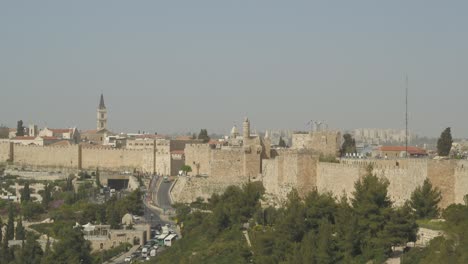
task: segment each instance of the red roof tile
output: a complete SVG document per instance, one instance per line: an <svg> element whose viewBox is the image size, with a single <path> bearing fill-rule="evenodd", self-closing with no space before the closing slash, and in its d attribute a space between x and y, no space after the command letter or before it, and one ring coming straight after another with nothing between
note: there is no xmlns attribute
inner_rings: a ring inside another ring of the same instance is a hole
<svg viewBox="0 0 468 264"><path fill-rule="evenodd" d="M381 151L388 151L401 152L406 151L406 147L404 146L382 146L378 149ZM408 146L408 152L409 154L418 155L426 155L427 153L428 152L424 149L418 147Z"/></svg>
<svg viewBox="0 0 468 264"><path fill-rule="evenodd" d="M35 138L36 137L28 136L18 136L11 139L16 140L34 140Z"/></svg>

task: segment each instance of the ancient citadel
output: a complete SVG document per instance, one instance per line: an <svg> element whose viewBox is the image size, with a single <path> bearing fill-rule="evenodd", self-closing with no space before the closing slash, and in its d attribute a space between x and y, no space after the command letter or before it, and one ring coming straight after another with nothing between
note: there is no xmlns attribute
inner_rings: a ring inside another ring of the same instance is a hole
<svg viewBox="0 0 468 264"><path fill-rule="evenodd" d="M234 127L228 140L228 144L215 145L211 144L186 144L183 153L186 159L174 160L171 155L170 144L167 140L153 140L151 148L135 149L102 148L78 145L62 146L28 146L10 143L0 143L0 162L8 163L10 168L19 168L26 167L33 170L87 170L132 171L164 175L176 175L183 163L192 167L191 177L177 177L170 194L174 201L187 202L192 201L199 197L207 198L214 192L222 192L228 185L240 184L250 181L261 181L265 187L268 194L282 201L294 187L303 195L316 188L319 192L331 192L338 197L344 194L350 196L354 188L354 182L365 174L369 164L373 165L373 172L379 176L387 178L390 182L389 193L397 206L410 197L411 192L427 178L436 186L442 190L443 198L440 207L445 207L452 203L463 203L463 198L468 192L468 161L454 160L407 159L391 160L357 160L345 159L337 163L319 162L319 155L336 155L341 143L341 133L336 131L322 131L293 134L291 148L273 148L267 132L264 138L250 133L250 121L245 119L241 136Z"/></svg>

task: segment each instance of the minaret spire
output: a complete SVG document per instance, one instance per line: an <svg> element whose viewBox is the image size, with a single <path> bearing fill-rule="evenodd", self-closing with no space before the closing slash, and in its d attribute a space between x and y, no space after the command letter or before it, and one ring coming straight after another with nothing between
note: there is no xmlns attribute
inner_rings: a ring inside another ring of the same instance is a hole
<svg viewBox="0 0 468 264"><path fill-rule="evenodd" d="M99 109L106 109L104 102L103 94L101 92L99 107Z"/></svg>
<svg viewBox="0 0 468 264"><path fill-rule="evenodd" d="M105 105L104 102L103 94L101 93L99 105L97 111L97 130L99 131L105 129L107 129L107 110Z"/></svg>

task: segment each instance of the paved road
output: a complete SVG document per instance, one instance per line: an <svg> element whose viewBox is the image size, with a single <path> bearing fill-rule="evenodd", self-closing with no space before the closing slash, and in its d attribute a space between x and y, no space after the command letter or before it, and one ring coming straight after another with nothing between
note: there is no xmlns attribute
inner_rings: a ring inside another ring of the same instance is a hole
<svg viewBox="0 0 468 264"><path fill-rule="evenodd" d="M106 262L104 263L125 263L124 261L125 257L129 256L138 249L139 246L137 245L135 246L134 246L128 251L126 253L122 254L116 258L113 259Z"/></svg>
<svg viewBox="0 0 468 264"><path fill-rule="evenodd" d="M157 203L159 206L160 207L164 209L171 209L171 201L169 196L169 192L170 188L171 187L173 182L166 182L162 181L160 185L158 190L157 191Z"/></svg>

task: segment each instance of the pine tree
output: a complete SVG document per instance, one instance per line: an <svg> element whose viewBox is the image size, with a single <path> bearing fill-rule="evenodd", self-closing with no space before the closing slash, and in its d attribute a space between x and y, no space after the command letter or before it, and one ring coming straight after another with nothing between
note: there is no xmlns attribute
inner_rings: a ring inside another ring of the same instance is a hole
<svg viewBox="0 0 468 264"><path fill-rule="evenodd" d="M327 219L323 219L320 223L317 238L317 246L316 255L317 263L336 263L336 245L332 235L332 226Z"/></svg>
<svg viewBox="0 0 468 264"><path fill-rule="evenodd" d="M16 232L15 237L16 235L16 240L24 240L25 238L25 228L24 228L22 223L22 219L21 216L18 220L16 227Z"/></svg>
<svg viewBox="0 0 468 264"><path fill-rule="evenodd" d="M96 177L95 175L96 179L96 186L99 188L103 187L102 186L100 180L100 175L99 168L97 168L96 171Z"/></svg>
<svg viewBox="0 0 468 264"><path fill-rule="evenodd" d="M41 262L41 259L43 255L43 251L42 251L41 247L34 237L34 235L30 233L29 232L26 236L26 243L24 243L22 252L21 261L20 263L25 264L37 264Z"/></svg>
<svg viewBox="0 0 468 264"><path fill-rule="evenodd" d="M452 146L453 140L452 141L451 131L450 127L447 127L441 134L441 135L437 142L437 147L438 155L441 156L448 156L450 152Z"/></svg>
<svg viewBox="0 0 468 264"><path fill-rule="evenodd" d="M436 186L434 189L429 179L426 179L422 186L418 186L413 192L411 196L410 202L410 206L414 209L417 218L434 218L439 215L439 211L438 204L442 198L441 192Z"/></svg>
<svg viewBox="0 0 468 264"><path fill-rule="evenodd" d="M31 195L30 197L31 192L29 186L29 182L25 182L23 189L21 193L21 203L28 202L31 200Z"/></svg>
<svg viewBox="0 0 468 264"><path fill-rule="evenodd" d="M286 143L280 135L278 146L281 147L286 148L287 147Z"/></svg>
<svg viewBox="0 0 468 264"><path fill-rule="evenodd" d="M341 152L342 155L344 155L347 153L356 153L356 145L355 140L356 139L352 138L351 134L347 133L343 135L344 141L342 145Z"/></svg>
<svg viewBox="0 0 468 264"><path fill-rule="evenodd" d="M44 190L42 200L42 204L45 209L47 209L50 202L52 198L51 189L52 189L52 185L48 183L46 183L44 187Z"/></svg>
<svg viewBox="0 0 468 264"><path fill-rule="evenodd" d="M76 263L91 264L92 262L90 242L84 239L82 231L78 228L68 229L64 229L62 234L59 238L54 244L52 253L54 262L52 263Z"/></svg>
<svg viewBox="0 0 468 264"><path fill-rule="evenodd" d="M14 238L15 233L14 224L14 208L12 203L10 203L8 215L8 219L6 231L5 238L6 236L7 241L9 240L13 240Z"/></svg>
<svg viewBox="0 0 468 264"><path fill-rule="evenodd" d="M51 245L50 238L51 237L47 236L47 240L46 245L43 256L42 257L40 264L47 264L52 263L53 259L53 256L50 247Z"/></svg>
<svg viewBox="0 0 468 264"><path fill-rule="evenodd" d="M20 119L17 123L17 129L16 136L24 136L24 130L23 121L21 120Z"/></svg>
<svg viewBox="0 0 468 264"><path fill-rule="evenodd" d="M199 135L198 134L198 139L203 141L204 143L209 142L210 138L206 129L201 129Z"/></svg>
<svg viewBox="0 0 468 264"><path fill-rule="evenodd" d="M387 189L389 184L388 180L384 179L379 179L376 175L372 174L372 168L369 166L367 175L355 183L355 190L351 202L355 213L358 218L357 227L360 234L362 258L365 260L369 260L373 259L378 261L383 260L388 249L387 245L382 237L383 231L392 211L392 203L387 193Z"/></svg>

